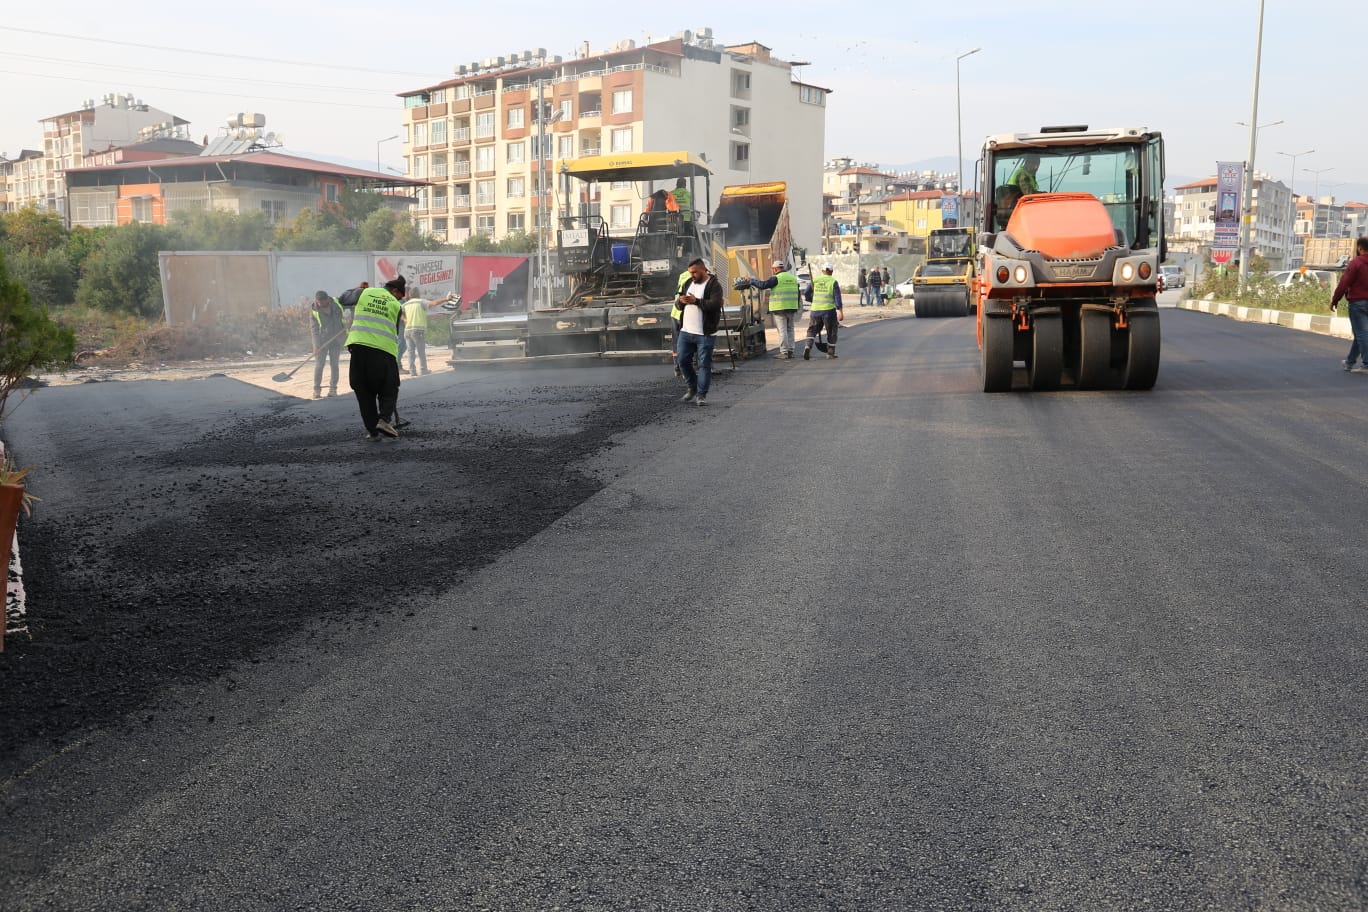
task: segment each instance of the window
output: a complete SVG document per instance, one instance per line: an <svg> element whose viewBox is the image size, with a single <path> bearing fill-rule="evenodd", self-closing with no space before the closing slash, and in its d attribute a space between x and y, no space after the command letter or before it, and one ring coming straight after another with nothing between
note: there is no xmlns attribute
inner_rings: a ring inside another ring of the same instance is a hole
<svg viewBox="0 0 1368 912"><path fill-rule="evenodd" d="M434 218L432 221L432 231L433 233L445 235L448 227L448 220L445 218Z"/></svg>
<svg viewBox="0 0 1368 912"><path fill-rule="evenodd" d="M428 125L425 123L417 123L413 124L412 139L413 146L424 146L428 145Z"/></svg>
<svg viewBox="0 0 1368 912"><path fill-rule="evenodd" d="M287 210L285 201L266 200L261 202L260 207L263 212L265 212L268 224L278 224L286 218ZM136 217L136 207L137 201L135 201L135 219Z"/></svg>
<svg viewBox="0 0 1368 912"><path fill-rule="evenodd" d="M496 125L495 116L495 112L491 111L479 112L475 115L476 132L475 134L477 139L492 138L495 134Z"/></svg>
<svg viewBox="0 0 1368 912"><path fill-rule="evenodd" d="M475 165L476 172L490 172L495 170L496 166L495 154L496 150L496 146L481 146L476 148Z"/></svg>
<svg viewBox="0 0 1368 912"><path fill-rule="evenodd" d="M476 231L481 234L493 236L495 231L495 215L478 215L476 221Z"/></svg>
<svg viewBox="0 0 1368 912"><path fill-rule="evenodd" d="M618 180L616 181L612 181L610 187L614 190L623 190L630 189L634 182L627 180Z"/></svg>
<svg viewBox="0 0 1368 912"><path fill-rule="evenodd" d="M404 100L406 109L423 106L428 103L428 95L423 93L416 94L405 96Z"/></svg>
<svg viewBox="0 0 1368 912"><path fill-rule="evenodd" d="M525 127L525 110L520 106L518 107L512 107L507 110L507 128L511 130L514 129L521 129Z"/></svg>
<svg viewBox="0 0 1368 912"><path fill-rule="evenodd" d="M334 203L338 202L339 196L339 186L336 184L329 183L324 185L325 193L325 200L330 203Z"/></svg>
<svg viewBox="0 0 1368 912"><path fill-rule="evenodd" d="M613 91L612 97L612 114L630 113L633 109L633 93L631 89Z"/></svg>
<svg viewBox="0 0 1368 912"><path fill-rule="evenodd" d="M525 145L523 142L509 143L506 150L506 162L510 164L519 164L525 162Z"/></svg>
<svg viewBox="0 0 1368 912"><path fill-rule="evenodd" d="M512 233L517 232L522 232L526 230L526 217L524 213L518 212L509 212L507 219L508 232Z"/></svg>
<svg viewBox="0 0 1368 912"><path fill-rule="evenodd" d="M824 106L826 93L822 90L818 88L809 86L800 86L800 102L820 106Z"/></svg>
<svg viewBox="0 0 1368 912"><path fill-rule="evenodd" d="M152 217L151 198L145 197L131 199L131 216L133 221L146 223L152 221ZM269 218L270 223L275 224L275 219ZM268 204L263 203L263 209Z"/></svg>
<svg viewBox="0 0 1368 912"><path fill-rule="evenodd" d="M558 141L558 155L561 159L574 157L574 136L561 136Z"/></svg>
<svg viewBox="0 0 1368 912"><path fill-rule="evenodd" d="M560 118L563 122L573 119L573 100L567 99L560 102Z"/></svg>
<svg viewBox="0 0 1368 912"><path fill-rule="evenodd" d="M743 128L748 126L750 122L750 109L742 107L734 107L732 110L732 126L739 128Z"/></svg>
<svg viewBox="0 0 1368 912"><path fill-rule="evenodd" d="M433 178L440 179L445 179L448 175L448 158L445 152L431 156L431 174Z"/></svg>
<svg viewBox="0 0 1368 912"><path fill-rule="evenodd" d="M469 99L472 95L472 89L469 83L454 86L453 96L455 100Z"/></svg>
<svg viewBox="0 0 1368 912"><path fill-rule="evenodd" d="M431 145L438 145L445 144L447 140L447 130L448 124L445 119L439 119L430 123Z"/></svg>
<svg viewBox="0 0 1368 912"><path fill-rule="evenodd" d="M436 104L445 103L447 94L446 89L438 89L431 93L431 103Z"/></svg>
<svg viewBox="0 0 1368 912"><path fill-rule="evenodd" d="M413 172L413 177L420 179L425 179L428 175L427 167L428 163L427 157L423 155L412 156L411 164Z"/></svg>
<svg viewBox="0 0 1368 912"><path fill-rule="evenodd" d="M748 71L732 70L732 94L736 97L748 97L751 87L751 75Z"/></svg>
<svg viewBox="0 0 1368 912"><path fill-rule="evenodd" d="M495 204L495 182L492 180L482 180L476 182L476 204L482 206Z"/></svg>
<svg viewBox="0 0 1368 912"><path fill-rule="evenodd" d="M623 205L619 204L611 206L610 213L610 227L615 229L629 227L631 216L631 209L630 205Z"/></svg>
<svg viewBox="0 0 1368 912"><path fill-rule="evenodd" d="M611 152L625 152L632 151L633 137L633 131L631 127L613 129L611 132Z"/></svg>
<svg viewBox="0 0 1368 912"><path fill-rule="evenodd" d="M539 159L549 159L553 148L555 136L532 136L530 139L531 153L534 160Z"/></svg>
<svg viewBox="0 0 1368 912"><path fill-rule="evenodd" d="M749 169L749 150L750 148L748 143L732 143L732 155L733 167L739 169Z"/></svg>
<svg viewBox="0 0 1368 912"><path fill-rule="evenodd" d="M507 179L506 197L510 198L521 198L525 196L525 178L520 176L518 177L511 177Z"/></svg>

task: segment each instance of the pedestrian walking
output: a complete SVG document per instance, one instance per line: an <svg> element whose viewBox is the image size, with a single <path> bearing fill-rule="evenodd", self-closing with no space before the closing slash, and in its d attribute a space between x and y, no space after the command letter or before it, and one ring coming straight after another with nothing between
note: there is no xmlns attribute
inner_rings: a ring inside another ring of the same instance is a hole
<svg viewBox="0 0 1368 912"><path fill-rule="evenodd" d="M315 358L314 368L313 399L320 399L322 394L322 380L325 360L330 364L329 398L337 395L340 353L345 333L344 315L341 305L325 291L318 290L311 311L311 331L313 351Z"/></svg>
<svg viewBox="0 0 1368 912"><path fill-rule="evenodd" d="M1363 370L1368 370L1368 237L1357 238L1355 249L1357 255L1350 261L1333 294L1330 306L1337 313L1339 300L1344 299L1348 302L1348 316L1354 341L1343 364L1346 371L1354 369L1355 361L1361 357Z"/></svg>
<svg viewBox="0 0 1368 912"><path fill-rule="evenodd" d="M826 358L836 359L836 345L839 322L843 317L842 299L839 285L832 274L835 267L830 262L822 265L822 274L813 278L813 298L810 319L803 354L803 360L810 360L812 346L820 333L825 330L827 336L826 349Z"/></svg>
<svg viewBox="0 0 1368 912"><path fill-rule="evenodd" d="M881 267L882 279L882 285L885 301L891 300L893 296L893 287L891 275L887 266Z"/></svg>
<svg viewBox="0 0 1368 912"><path fill-rule="evenodd" d="M695 258L688 266L689 280L681 285L676 301L681 309L681 329L677 335L676 366L689 388L681 401L705 405L710 385L712 356L723 307L723 293L721 285L716 276L711 274L702 258Z"/></svg>
<svg viewBox="0 0 1368 912"><path fill-rule="evenodd" d="M866 269L862 267L859 270L857 282L860 300L859 306L866 306L868 295L868 273Z"/></svg>
<svg viewBox="0 0 1368 912"><path fill-rule="evenodd" d="M869 289L869 297L871 305L884 306L882 288L883 282L882 275L879 268L875 267L870 272L868 277Z"/></svg>
<svg viewBox="0 0 1368 912"><path fill-rule="evenodd" d="M779 352L777 357L781 359L792 359L795 341L794 326L795 318L800 306L800 285L796 276L786 269L784 261L774 261L772 265L773 276L762 281L751 279L745 280L750 288L768 292L768 309L779 337Z"/></svg>
<svg viewBox="0 0 1368 912"><path fill-rule="evenodd" d="M367 288L358 296L352 326L345 343L351 355L349 378L350 385L357 398L367 439L373 441L381 434L398 438L399 432L385 417L395 412L400 382L398 370L399 326L402 309L399 299L405 295L406 280L400 276L387 282L383 289Z"/></svg>

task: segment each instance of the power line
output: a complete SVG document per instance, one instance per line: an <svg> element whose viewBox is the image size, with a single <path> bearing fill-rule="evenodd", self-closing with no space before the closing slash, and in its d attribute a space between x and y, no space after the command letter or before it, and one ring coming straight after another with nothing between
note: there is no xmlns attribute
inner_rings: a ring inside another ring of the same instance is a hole
<svg viewBox="0 0 1368 912"><path fill-rule="evenodd" d="M143 90L151 90L209 95L227 98L240 98L252 100L284 102L284 103L346 107L388 111L392 113L398 110L397 104L385 106L313 99L304 99L282 98L251 94L231 93L202 89L193 89L180 86L158 86L142 84L128 87ZM89 78L4 70L0 70L0 74L37 78L55 79L90 83Z"/></svg>
<svg viewBox="0 0 1368 912"><path fill-rule="evenodd" d="M147 44L102 38L98 38L10 26L0 25L0 30L35 35L153 50L254 61L297 66L371 73L384 75L407 76L423 79L432 79L432 74L401 71L391 71L362 68L347 64L328 64L194 49Z"/></svg>
<svg viewBox="0 0 1368 912"><path fill-rule="evenodd" d="M76 66L108 69L131 72L139 72L193 79L238 82L254 85L364 93L392 97L394 93L370 88L339 86L328 86L315 83L299 83L279 82L241 77L213 75L163 70L114 64L97 63L89 61L81 61ZM25 54L10 54L9 57L44 62L61 64L68 67L72 67L72 62L64 59Z"/></svg>

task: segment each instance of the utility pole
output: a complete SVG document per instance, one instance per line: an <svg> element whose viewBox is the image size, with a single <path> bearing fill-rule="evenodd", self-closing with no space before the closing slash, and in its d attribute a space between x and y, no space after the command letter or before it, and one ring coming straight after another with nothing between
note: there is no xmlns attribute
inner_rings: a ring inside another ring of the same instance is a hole
<svg viewBox="0 0 1368 912"><path fill-rule="evenodd" d="M1295 226L1296 218L1295 185L1296 163L1298 157L1313 153L1317 150L1311 149L1294 153L1278 152L1277 154L1291 158L1291 175L1289 189L1289 217L1286 232L1286 252L1284 258L1283 269L1291 269L1292 252L1295 248Z"/></svg>
<svg viewBox="0 0 1368 912"><path fill-rule="evenodd" d="M958 225L962 226L965 222L963 213L964 199L964 186L961 115L960 90L960 61L968 56L979 52L982 48L975 48L956 57L956 100L957 134L957 211L956 216Z"/></svg>
<svg viewBox="0 0 1368 912"><path fill-rule="evenodd" d="M1240 254L1239 283L1242 292L1247 286L1251 253L1250 235L1252 219L1253 191L1257 137L1258 107L1262 40L1265 4L1265 0L1260 0L1259 4L1254 74L1249 123L1249 148L1245 171L1244 197L1241 216L1239 248Z"/></svg>
<svg viewBox="0 0 1368 912"><path fill-rule="evenodd" d="M537 293L538 309L544 310L549 309L549 279L547 266L549 261L545 230L546 215L544 146L546 141L546 117L544 91L545 81L539 77L537 82L538 92L537 118L538 124L538 146L536 154L537 180L537 275Z"/></svg>

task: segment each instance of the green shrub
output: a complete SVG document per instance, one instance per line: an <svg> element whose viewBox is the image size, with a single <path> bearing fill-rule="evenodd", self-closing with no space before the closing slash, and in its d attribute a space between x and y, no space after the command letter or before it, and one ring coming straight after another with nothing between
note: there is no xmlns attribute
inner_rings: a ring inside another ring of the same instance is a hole
<svg viewBox="0 0 1368 912"><path fill-rule="evenodd" d="M50 319L45 308L35 306L25 286L10 278L4 255L0 252L0 415L2 415L10 392L19 385L36 369L70 364L74 353L74 336L70 329L60 326Z"/></svg>

